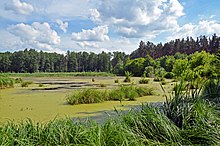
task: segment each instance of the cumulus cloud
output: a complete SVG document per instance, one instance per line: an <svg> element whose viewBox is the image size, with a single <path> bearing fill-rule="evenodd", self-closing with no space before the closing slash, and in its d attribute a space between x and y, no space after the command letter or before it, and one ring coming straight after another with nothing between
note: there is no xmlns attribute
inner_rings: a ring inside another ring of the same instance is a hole
<svg viewBox="0 0 220 146"><path fill-rule="evenodd" d="M82 42L77 42L77 45L81 47L82 48L99 48L99 45L98 44L94 42L89 42L86 41Z"/></svg>
<svg viewBox="0 0 220 146"><path fill-rule="evenodd" d="M59 27L65 34L67 32L68 24L68 22L64 22L61 20L57 19L56 22L59 26Z"/></svg>
<svg viewBox="0 0 220 146"><path fill-rule="evenodd" d="M31 14L34 10L33 6L31 4L24 2L23 2L19 0L11 0L13 1L9 3L5 6L5 10L9 10L14 12L15 13L24 14L22 15L27 15Z"/></svg>
<svg viewBox="0 0 220 146"><path fill-rule="evenodd" d="M100 14L97 9L90 9L90 19L97 22L97 21L101 21L100 20L99 17L100 19Z"/></svg>
<svg viewBox="0 0 220 146"><path fill-rule="evenodd" d="M133 38L148 37L152 37L152 35L157 35L164 31L167 31L176 27L178 27L177 20L180 17L184 15L183 9L185 8L180 4L178 0L141 0L137 1L131 0L114 0L112 1L101 1L98 8L90 10L91 12L91 20L99 24L104 25L114 26L120 35L127 37Z"/></svg>
<svg viewBox="0 0 220 146"><path fill-rule="evenodd" d="M220 24L215 21L211 21L203 20L196 24L198 25L190 23L186 24L181 27L176 28L173 32L170 37L168 37L169 40L179 38L186 38L187 36L196 37L202 35L213 35L215 32L218 35L220 35Z"/></svg>
<svg viewBox="0 0 220 146"><path fill-rule="evenodd" d="M105 26L99 26L92 29L86 30L82 29L82 32L76 33L72 33L72 39L76 41L105 41L109 40L109 38L107 34L108 34L108 26L104 25Z"/></svg>
<svg viewBox="0 0 220 146"><path fill-rule="evenodd" d="M57 31L52 30L49 24L47 23L43 23L35 22L30 25L22 23L10 26L7 30L12 34L20 38L20 39L24 45L25 46L32 46L37 48L38 49L45 49L49 51L53 51L55 48L53 47L60 44L60 36L55 32Z"/></svg>
<svg viewBox="0 0 220 146"><path fill-rule="evenodd" d="M43 6L41 5L37 7L43 12L43 13L52 18L70 18L70 19L74 17L84 17L89 13L88 11L90 8L90 1L92 0L64 0L66 1L58 0L40 0L43 1ZM37 0L33 0L31 1L35 1Z"/></svg>

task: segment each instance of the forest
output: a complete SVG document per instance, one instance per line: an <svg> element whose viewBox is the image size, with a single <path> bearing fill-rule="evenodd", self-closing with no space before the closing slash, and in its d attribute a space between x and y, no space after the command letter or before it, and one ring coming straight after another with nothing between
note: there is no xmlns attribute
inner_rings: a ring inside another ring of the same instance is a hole
<svg viewBox="0 0 220 146"><path fill-rule="evenodd" d="M68 50L66 54L50 53L41 51L39 52L34 49L26 49L23 51L0 53L0 72L30 73L39 72L109 72L118 75L124 75L125 71L129 71L134 76L142 76L145 71L147 77L162 77L173 78L173 76L180 76L185 73L190 79L194 76L199 76L203 77L210 76L217 76L218 72L219 56L218 52L220 39L215 33L212 37L203 36L197 37L196 41L192 37L184 39L178 39L165 43L164 45L160 43L156 45L151 42L140 42L139 48L134 51L129 55L122 52L102 52L97 54L92 52L72 52Z"/></svg>

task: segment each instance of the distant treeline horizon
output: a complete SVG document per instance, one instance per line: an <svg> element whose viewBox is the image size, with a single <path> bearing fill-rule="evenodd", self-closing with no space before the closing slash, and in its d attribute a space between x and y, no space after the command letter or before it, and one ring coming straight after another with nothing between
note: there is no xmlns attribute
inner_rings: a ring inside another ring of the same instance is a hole
<svg viewBox="0 0 220 146"><path fill-rule="evenodd" d="M199 37L195 40L191 37L180 39L173 40L164 44L160 43L155 45L154 43L147 41L148 42L141 41L138 48L129 55L123 52L104 52L99 53L87 52L73 52L69 51L65 54L42 52L44 51L38 51L34 49L25 49L22 51L8 52L0 53L0 72L30 72L28 73L40 72L86 72L90 71L95 72L111 72L117 74L123 74L126 69L126 64L131 64L131 60L138 58L148 58L157 59L166 56L173 56L178 53L187 55L203 51L213 54L215 54L219 51L220 38L215 33L212 37L202 36Z"/></svg>

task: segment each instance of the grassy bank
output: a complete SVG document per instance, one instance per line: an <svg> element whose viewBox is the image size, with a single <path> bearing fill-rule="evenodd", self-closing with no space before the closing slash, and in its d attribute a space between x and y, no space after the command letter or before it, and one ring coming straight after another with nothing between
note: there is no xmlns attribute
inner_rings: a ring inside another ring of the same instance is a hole
<svg viewBox="0 0 220 146"><path fill-rule="evenodd" d="M153 90L152 88L144 87L138 86L140 87L128 86L121 86L116 89L106 90L87 89L78 90L80 91L75 91L71 94L67 95L67 103L72 105L77 104L82 104L99 103L105 101L109 101L114 100L118 101L127 100L133 101L134 100L138 97L146 96L149 95L153 95Z"/></svg>
<svg viewBox="0 0 220 146"><path fill-rule="evenodd" d="M76 76L107 76L105 77L110 76L115 76L114 74L105 72L61 72L51 73L47 72L43 73L45 72L41 72L39 73L1 73L0 77L1 76L5 76L20 77L61 77Z"/></svg>
<svg viewBox="0 0 220 146"><path fill-rule="evenodd" d="M137 146L142 145L220 145L219 121L219 117L205 118L206 111L197 115L195 115L200 112L199 109L193 109L196 114L185 115L185 120L188 118L193 121L189 121L182 127L180 127L158 108L148 105L142 107L141 111L133 110L126 114L122 114L116 119L108 119L105 123L101 124L92 121L80 122L74 122L70 119L55 120L51 121L46 124L34 123L30 120L25 121L19 124L14 124L12 121L0 127L0 144L3 145L94 145L99 146L106 145L133 145ZM207 103L201 105L211 108L212 106ZM213 112L212 110L211 116L216 116ZM204 117L206 121L201 121ZM198 106L197 102L194 106ZM200 121L196 121L197 119L201 119Z"/></svg>

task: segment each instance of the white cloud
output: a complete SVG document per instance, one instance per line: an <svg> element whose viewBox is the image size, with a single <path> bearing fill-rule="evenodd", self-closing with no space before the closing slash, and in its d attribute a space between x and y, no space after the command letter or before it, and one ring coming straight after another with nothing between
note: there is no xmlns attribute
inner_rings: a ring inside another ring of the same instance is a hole
<svg viewBox="0 0 220 146"><path fill-rule="evenodd" d="M136 32L137 34L137 30L136 30L132 27L118 27L117 31L122 34L122 35L126 37L127 35L127 37L131 36L135 36L133 37L137 36Z"/></svg>
<svg viewBox="0 0 220 146"><path fill-rule="evenodd" d="M186 38L188 36L194 37L194 38L199 36L202 35L208 35L206 36L213 35L215 32L218 35L220 35L220 24L215 21L213 21L201 20L197 25L192 23L186 24L181 27L176 28L173 33L172 33L170 37L168 37L168 40L179 38Z"/></svg>
<svg viewBox="0 0 220 146"><path fill-rule="evenodd" d="M105 26L99 26L92 29L86 30L82 29L82 32L76 33L72 33L72 39L76 41L105 41L109 40L109 38L107 34L108 34L108 26L104 25Z"/></svg>
<svg viewBox="0 0 220 146"><path fill-rule="evenodd" d="M209 18L211 19L217 16L215 15L211 15Z"/></svg>
<svg viewBox="0 0 220 146"><path fill-rule="evenodd" d="M94 42L89 42L86 41L82 42L77 42L77 46L78 45L82 48L99 48L99 45L98 44Z"/></svg>
<svg viewBox="0 0 220 146"><path fill-rule="evenodd" d="M49 51L58 50L55 46L59 45L60 43L60 36L55 32L57 31L52 30L49 24L47 23L43 23L35 22L30 25L22 23L15 25L10 26L7 30L12 34L19 38L22 42L22 44L24 47L28 47L30 46L35 48L36 46L36 49L45 49Z"/></svg>
<svg viewBox="0 0 220 146"><path fill-rule="evenodd" d="M47 17L56 19L65 18L70 18L70 19L74 17L84 17L89 14L88 10L90 9L90 0L64 0L66 1L58 0L40 0L43 1L40 5L37 6L38 10L42 12L43 16L45 13L47 16ZM37 1L35 0L30 0L33 1Z"/></svg>
<svg viewBox="0 0 220 146"><path fill-rule="evenodd" d="M91 20L100 25L104 25L113 26L117 30L119 34L125 37L132 38L139 38L143 37L152 38L153 35L157 35L162 32L170 30L174 28L178 27L177 21L180 17L184 15L183 9L184 9L182 5L176 0L141 0L137 1L131 0L115 0L111 1L101 1L98 7L92 10L91 16Z"/></svg>
<svg viewBox="0 0 220 146"><path fill-rule="evenodd" d="M65 34L67 32L68 24L68 22L64 22L61 20L57 19L56 22L59 26L59 27Z"/></svg>
<svg viewBox="0 0 220 146"><path fill-rule="evenodd" d="M100 14L97 9L90 9L90 16L91 14L90 18L91 20L96 21L100 21L99 17L100 19Z"/></svg>
<svg viewBox="0 0 220 146"><path fill-rule="evenodd" d="M0 29L1 38L0 45L0 51L6 51L11 50L9 51L14 51L18 49L22 49L18 47L20 46L17 45L22 43L20 39L7 31L3 29Z"/></svg>
<svg viewBox="0 0 220 146"><path fill-rule="evenodd" d="M24 14L22 15L27 15L31 14L34 10L33 6L31 4L24 2L23 2L19 0L13 0L5 6L5 9L8 10L13 11L15 13Z"/></svg>

